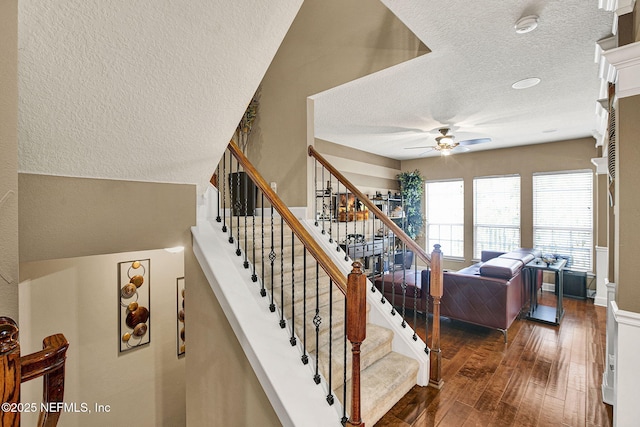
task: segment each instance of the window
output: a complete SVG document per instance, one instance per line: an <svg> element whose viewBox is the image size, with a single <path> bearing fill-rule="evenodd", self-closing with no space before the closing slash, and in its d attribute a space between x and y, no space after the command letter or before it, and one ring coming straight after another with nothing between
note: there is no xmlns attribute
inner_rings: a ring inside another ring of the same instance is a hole
<svg viewBox="0 0 640 427"><path fill-rule="evenodd" d="M426 208L426 224L427 252L431 252L434 244L440 244L444 256L459 257L464 257L464 184L462 180L448 181L427 182L425 194Z"/></svg>
<svg viewBox="0 0 640 427"><path fill-rule="evenodd" d="M573 171L545 174L533 174L533 238L534 246L545 254L549 253L570 258L566 267L578 270L585 270L590 271L592 267L593 231L593 175L591 171Z"/></svg>
<svg viewBox="0 0 640 427"><path fill-rule="evenodd" d="M482 250L502 251L506 252L520 247L520 176L483 177L474 179L474 259L480 259Z"/></svg>

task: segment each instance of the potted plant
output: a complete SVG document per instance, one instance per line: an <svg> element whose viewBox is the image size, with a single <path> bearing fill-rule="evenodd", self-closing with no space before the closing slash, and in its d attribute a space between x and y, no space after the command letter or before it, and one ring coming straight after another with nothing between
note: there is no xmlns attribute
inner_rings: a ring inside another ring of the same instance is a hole
<svg viewBox="0 0 640 427"><path fill-rule="evenodd" d="M232 211L234 216L240 216L251 215L254 209L257 196L257 189L255 185L244 171L229 173L229 182L232 199ZM238 125L234 134L233 139L246 156L249 139L258 111L261 88L259 86L248 105Z"/></svg>
<svg viewBox="0 0 640 427"><path fill-rule="evenodd" d="M397 175L400 185L404 208L405 221L403 221L403 229L408 236L414 239L420 234L424 222L421 210L421 200L424 190L424 179L418 170L410 172L404 172Z"/></svg>

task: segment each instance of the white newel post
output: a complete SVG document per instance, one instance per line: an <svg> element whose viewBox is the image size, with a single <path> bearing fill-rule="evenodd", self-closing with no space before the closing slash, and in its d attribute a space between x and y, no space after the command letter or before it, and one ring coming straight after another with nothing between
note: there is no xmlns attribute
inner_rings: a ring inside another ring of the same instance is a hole
<svg viewBox="0 0 640 427"><path fill-rule="evenodd" d="M614 307L617 311L617 306L615 302L617 287L615 283L606 283L607 314L606 323L606 341L605 364L605 371L603 372L602 389L602 398L605 403L613 405L615 396L615 373L616 357L615 353L617 345L617 324L614 315Z"/></svg>
<svg viewBox="0 0 640 427"><path fill-rule="evenodd" d="M596 254L596 292L594 300L594 304L598 306L608 307L608 292L607 287L609 274L608 270L609 266L609 262L608 247L595 246Z"/></svg>

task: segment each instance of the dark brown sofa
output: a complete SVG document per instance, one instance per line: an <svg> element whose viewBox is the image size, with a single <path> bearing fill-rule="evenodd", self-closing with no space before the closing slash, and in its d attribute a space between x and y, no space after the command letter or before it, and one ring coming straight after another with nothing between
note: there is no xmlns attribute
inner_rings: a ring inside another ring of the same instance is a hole
<svg viewBox="0 0 640 427"><path fill-rule="evenodd" d="M484 251L481 262L456 272L443 272L443 296L441 300L441 316L500 330L507 341L507 330L529 301L530 280L529 275L524 266L540 254L530 249L521 249L507 253ZM413 309L414 303L418 311L425 311L426 307L432 313L432 304L428 297L430 273L428 269L417 272L413 269L393 271L374 279L375 286L383 292L384 296L396 306L402 306L402 284L406 283L405 305L406 309ZM541 283L541 278L536 277L536 289ZM421 277L416 288L417 277Z"/></svg>

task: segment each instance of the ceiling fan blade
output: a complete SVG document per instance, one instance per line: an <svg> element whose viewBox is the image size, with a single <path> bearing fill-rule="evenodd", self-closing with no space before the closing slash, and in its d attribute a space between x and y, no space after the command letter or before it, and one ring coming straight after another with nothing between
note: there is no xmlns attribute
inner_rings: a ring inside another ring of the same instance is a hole
<svg viewBox="0 0 640 427"><path fill-rule="evenodd" d="M471 139L462 141L459 141L458 145L461 146L475 145L477 144L491 142L491 138L479 138L475 139Z"/></svg>
<svg viewBox="0 0 640 427"><path fill-rule="evenodd" d="M454 153L458 153L470 151L470 149L463 146L457 145L459 146L457 146L451 150Z"/></svg>

